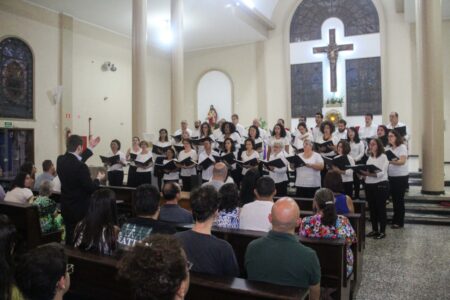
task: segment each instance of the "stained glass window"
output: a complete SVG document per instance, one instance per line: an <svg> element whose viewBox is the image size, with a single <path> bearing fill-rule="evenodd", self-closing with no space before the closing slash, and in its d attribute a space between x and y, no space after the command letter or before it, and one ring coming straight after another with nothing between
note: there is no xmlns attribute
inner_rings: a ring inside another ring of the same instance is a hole
<svg viewBox="0 0 450 300"><path fill-rule="evenodd" d="M33 56L31 50L25 42L17 38L6 38L0 42L0 118L8 118L33 119Z"/></svg>

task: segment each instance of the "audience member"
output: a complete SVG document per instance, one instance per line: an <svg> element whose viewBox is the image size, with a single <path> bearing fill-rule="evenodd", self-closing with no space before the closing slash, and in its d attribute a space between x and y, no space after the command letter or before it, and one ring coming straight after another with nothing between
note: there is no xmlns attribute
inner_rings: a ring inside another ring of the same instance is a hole
<svg viewBox="0 0 450 300"><path fill-rule="evenodd" d="M19 172L24 172L30 175L33 180L33 184L34 183L35 177L35 173L36 175L37 170L33 162L29 161L25 161L21 166Z"/></svg>
<svg viewBox="0 0 450 300"><path fill-rule="evenodd" d="M243 178L240 183L240 205L243 206L248 203L252 203L255 199L254 188L255 190L257 180L261 177L260 173L258 170L254 169L250 169L243 177Z"/></svg>
<svg viewBox="0 0 450 300"><path fill-rule="evenodd" d="M227 242L211 235L211 228L217 214L219 204L217 191L211 186L206 186L191 192L191 204L195 223L192 230L177 233L176 235L179 239L186 253L188 260L193 263L192 271L222 276L238 276L239 270L235 254L231 245Z"/></svg>
<svg viewBox="0 0 450 300"><path fill-rule="evenodd" d="M116 225L117 221L116 201L114 191L107 189L101 189L94 192L91 197L87 214L78 224L75 229L74 236L74 246L82 250L110 255L116 249L117 234L119 230Z"/></svg>
<svg viewBox="0 0 450 300"><path fill-rule="evenodd" d="M173 227L166 223L158 220L159 210L159 204L160 194L157 188L149 184L144 184L137 187L134 200L135 210L137 217L128 219L125 224L122 225L118 240L119 247L126 248L134 246L136 242L140 241L152 234L158 233L167 234L173 234L176 232Z"/></svg>
<svg viewBox="0 0 450 300"><path fill-rule="evenodd" d="M159 220L167 222L176 223L193 223L192 213L178 205L178 201L180 200L181 196L181 191L180 186L174 182L170 182L165 184L163 188L162 195L165 201L164 205L160 208Z"/></svg>
<svg viewBox="0 0 450 300"><path fill-rule="evenodd" d="M272 225L272 230L265 236L253 241L248 245L245 256L245 265L248 275L248 279L267 282L281 285L301 287L310 289L310 295L309 299L319 299L320 293L320 267L318 258L314 250L301 244L295 234L295 228L300 224L300 209L293 199L286 197L280 199L273 205L269 218Z"/></svg>
<svg viewBox="0 0 450 300"><path fill-rule="evenodd" d="M335 199L335 205L337 214L343 214L354 213L354 207L352 199L347 195L342 192L344 188L341 175L335 171L329 171L326 175L324 181L324 187L329 189L333 192Z"/></svg>
<svg viewBox="0 0 450 300"><path fill-rule="evenodd" d="M63 222L62 217L57 211L57 206L56 202L49 198L52 193L52 183L46 180L41 183L39 190L39 196L32 203L38 207L40 220L41 232L46 233L51 232L59 230L63 228Z"/></svg>
<svg viewBox="0 0 450 300"><path fill-rule="evenodd" d="M240 211L239 204L239 192L236 184L232 183L227 183L222 186L219 191L219 211L217 216L214 222L214 226L225 228L239 229L239 215Z"/></svg>
<svg viewBox="0 0 450 300"><path fill-rule="evenodd" d="M174 237L166 235L155 234L141 242L137 243L133 249L123 257L119 267L119 275L129 281L131 285L133 293L133 299L140 300L154 299L183 300L188 291L189 285L189 271L191 264L187 261L186 256L180 244Z"/></svg>
<svg viewBox="0 0 450 300"><path fill-rule="evenodd" d="M56 244L49 244L34 249L25 254L18 262L15 272L16 283L24 298L28 300L62 300L64 294L70 289L70 275L73 271L73 265L67 264L67 258L62 247Z"/></svg>
<svg viewBox="0 0 450 300"><path fill-rule="evenodd" d="M273 204L273 198L276 193L275 183L272 178L265 176L258 179L256 183L256 188L254 191L256 198L256 200L243 206L240 213L240 228L242 229L260 231L269 231L271 227L268 217L272 208Z"/></svg>
<svg viewBox="0 0 450 300"><path fill-rule="evenodd" d="M6 194L4 200L6 201L24 204L28 203L33 197L33 193L30 188L32 187L33 180L29 174L24 172L19 172L14 179L11 184L11 189Z"/></svg>
<svg viewBox="0 0 450 300"><path fill-rule="evenodd" d="M305 237L329 239L345 239L346 243L347 276L351 275L353 268L353 253L351 249L351 245L356 242L356 234L349 221L345 216L337 215L334 200L334 196L332 191L326 188L320 188L315 194L313 205L314 209L317 213L313 216L303 218L301 225L300 235Z"/></svg>
<svg viewBox="0 0 450 300"><path fill-rule="evenodd" d="M217 191L222 187L227 179L228 174L228 170L226 165L224 163L220 162L215 164L212 173L212 177L210 181L208 182L203 183L203 187L205 185L212 185L216 190Z"/></svg>
<svg viewBox="0 0 450 300"><path fill-rule="evenodd" d="M55 177L56 173L56 169L54 165L51 160L44 160L42 164L43 172L43 173L39 175L36 179L34 185L34 189L38 191L43 181L52 181Z"/></svg>
<svg viewBox="0 0 450 300"><path fill-rule="evenodd" d="M9 217L0 213L0 299L20 299L20 294L15 285L14 286L13 273L13 266L14 260L13 258L16 240L16 234L17 234L15 226L11 223Z"/></svg>

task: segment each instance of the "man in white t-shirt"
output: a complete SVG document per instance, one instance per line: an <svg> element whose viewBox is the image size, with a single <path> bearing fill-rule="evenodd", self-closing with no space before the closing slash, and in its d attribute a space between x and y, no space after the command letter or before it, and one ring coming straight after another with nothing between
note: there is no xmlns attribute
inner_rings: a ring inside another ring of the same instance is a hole
<svg viewBox="0 0 450 300"><path fill-rule="evenodd" d="M407 128L406 129L406 135L403 136L404 142L407 147L408 147L408 143L410 139L410 133L409 129L406 125L406 124L399 122L399 117L397 112L391 112L389 116L390 123L385 126L389 129L393 129L403 127Z"/></svg>
<svg viewBox="0 0 450 300"><path fill-rule="evenodd" d="M264 231L268 232L271 228L271 224L268 217L271 211L273 204L273 198L276 193L275 183L272 178L265 176L258 179L256 183L256 188L254 192L256 197L256 200L243 206L240 213L240 229L260 231Z"/></svg>
<svg viewBox="0 0 450 300"><path fill-rule="evenodd" d="M361 126L358 131L359 137L362 140L370 139L378 137L377 136L377 126L373 124L373 114L369 113L365 113L365 126Z"/></svg>
<svg viewBox="0 0 450 300"><path fill-rule="evenodd" d="M333 133L333 135L338 141L343 140L347 140L347 131L346 127L347 123L344 119L340 119L338 122L337 130Z"/></svg>
<svg viewBox="0 0 450 300"><path fill-rule="evenodd" d="M239 123L239 117L236 113L232 115L232 121L236 128L236 131L240 134L241 138L242 138L247 135L245 131L245 127Z"/></svg>
<svg viewBox="0 0 450 300"><path fill-rule="evenodd" d="M320 140L323 134L322 133L320 130L321 123L323 122L323 115L321 112L317 112L315 115L315 119L316 125L312 130L313 138L313 142Z"/></svg>
<svg viewBox="0 0 450 300"><path fill-rule="evenodd" d="M186 120L182 120L180 126L181 124L181 128L176 131L175 130L174 136L178 136L184 134L182 133L186 132L190 135L188 136L192 136L192 130L188 128L188 122Z"/></svg>

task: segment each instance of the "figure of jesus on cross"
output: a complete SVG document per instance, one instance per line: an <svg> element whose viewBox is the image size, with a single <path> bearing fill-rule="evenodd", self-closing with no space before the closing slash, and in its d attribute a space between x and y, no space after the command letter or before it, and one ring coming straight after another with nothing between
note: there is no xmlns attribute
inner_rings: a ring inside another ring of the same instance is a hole
<svg viewBox="0 0 450 300"><path fill-rule="evenodd" d="M322 53L326 53L330 64L330 80L331 92L337 92L336 67L339 51L353 50L353 44L349 44L339 45L336 44L335 33L335 28L329 30L329 45L322 47L317 47L313 48L313 54Z"/></svg>

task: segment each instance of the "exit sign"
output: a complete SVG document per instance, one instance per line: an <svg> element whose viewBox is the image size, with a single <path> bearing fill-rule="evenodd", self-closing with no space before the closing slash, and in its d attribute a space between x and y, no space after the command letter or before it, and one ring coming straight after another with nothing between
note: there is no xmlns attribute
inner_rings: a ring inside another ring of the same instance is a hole
<svg viewBox="0 0 450 300"><path fill-rule="evenodd" d="M4 123L4 127L7 128L13 128L13 122L11 121L5 121Z"/></svg>

